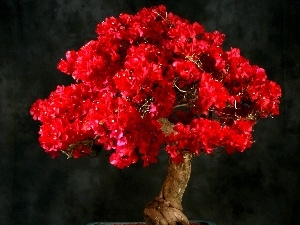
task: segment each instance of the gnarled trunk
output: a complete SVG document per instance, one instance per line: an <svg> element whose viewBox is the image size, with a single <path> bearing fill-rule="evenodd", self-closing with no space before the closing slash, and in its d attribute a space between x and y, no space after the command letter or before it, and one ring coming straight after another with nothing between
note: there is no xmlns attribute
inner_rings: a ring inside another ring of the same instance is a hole
<svg viewBox="0 0 300 225"><path fill-rule="evenodd" d="M174 225L179 224L186 225L190 224L187 218L183 213L182 203L181 205L183 195L190 177L191 169L191 164L192 154L188 152L184 154L182 163L176 164L169 160L168 174L160 192L159 196L150 202L146 207L144 211L144 215L145 221L147 225Z"/></svg>

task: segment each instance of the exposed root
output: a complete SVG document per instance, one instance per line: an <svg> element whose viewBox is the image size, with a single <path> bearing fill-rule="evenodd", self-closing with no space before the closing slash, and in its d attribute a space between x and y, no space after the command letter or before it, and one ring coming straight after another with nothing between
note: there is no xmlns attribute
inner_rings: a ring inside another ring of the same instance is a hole
<svg viewBox="0 0 300 225"><path fill-rule="evenodd" d="M189 225L189 222L187 218L183 213L182 210L182 206L181 209L180 209L173 206L167 201L159 197L158 197L148 204L144 211L145 217L145 221L147 225L174 225L178 224L185 225Z"/></svg>

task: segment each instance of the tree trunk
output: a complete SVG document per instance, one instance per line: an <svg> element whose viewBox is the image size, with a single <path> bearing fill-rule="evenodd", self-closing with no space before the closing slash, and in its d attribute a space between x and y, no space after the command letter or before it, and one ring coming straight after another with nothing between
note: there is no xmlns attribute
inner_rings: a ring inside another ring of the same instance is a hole
<svg viewBox="0 0 300 225"><path fill-rule="evenodd" d="M147 225L175 225L177 224L186 225L190 224L187 218L183 213L182 203L181 205L183 195L190 177L191 169L191 164L192 154L188 152L184 154L182 163L176 164L169 160L168 174L160 192L159 196L150 202L146 207L144 211L144 215L145 221Z"/></svg>

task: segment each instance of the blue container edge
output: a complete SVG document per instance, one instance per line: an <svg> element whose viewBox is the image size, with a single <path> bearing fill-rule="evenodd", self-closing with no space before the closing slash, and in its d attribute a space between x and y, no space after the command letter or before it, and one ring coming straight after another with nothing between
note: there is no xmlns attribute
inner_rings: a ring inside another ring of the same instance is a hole
<svg viewBox="0 0 300 225"><path fill-rule="evenodd" d="M119 225L123 224L121 225L137 224L143 224L146 222L93 222L91 223L86 224L89 225ZM218 225L215 223L210 221L200 220L190 220L190 222L194 223L198 223L202 222L203 223L207 223L209 225Z"/></svg>

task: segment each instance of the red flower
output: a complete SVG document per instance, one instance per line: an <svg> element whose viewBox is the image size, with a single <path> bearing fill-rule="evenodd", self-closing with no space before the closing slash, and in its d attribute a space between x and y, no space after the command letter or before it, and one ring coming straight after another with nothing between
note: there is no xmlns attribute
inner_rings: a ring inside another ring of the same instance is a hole
<svg viewBox="0 0 300 225"><path fill-rule="evenodd" d="M156 162L159 151L163 145L174 162L181 162L184 151L189 151L197 155L201 152L209 154L217 147L224 147L227 153L242 152L252 144L252 128L258 119L279 114L279 100L281 96L280 85L268 80L264 69L250 64L248 60L241 56L239 49L233 48L228 51L223 51L222 46L225 36L219 32L206 32L202 25L196 22L192 24L187 20L166 11L165 6L161 5L156 7L144 8L134 15L122 13L119 17L111 17L96 26L97 39L90 41L77 51L71 50L66 53L66 58L61 60L58 65L59 70L73 77L76 83L69 86L58 86L46 100L39 99L32 105L30 112L34 119L41 122L39 141L42 147L53 157L58 156L61 151L72 157L76 158L91 154L95 145L100 145L110 153L109 162L119 168L125 168L137 162L139 158L143 160L144 167ZM162 124L162 117L167 124Z"/></svg>
<svg viewBox="0 0 300 225"><path fill-rule="evenodd" d="M66 52L66 60L61 59L61 60L57 67L61 72L71 75L74 71L75 64L77 57L77 53L73 50L71 51Z"/></svg>
<svg viewBox="0 0 300 225"><path fill-rule="evenodd" d="M228 100L229 94L221 82L214 80L210 74L204 73L203 72L201 80L199 84L199 89L198 98L196 102L196 103L201 109L203 114L207 114L209 109L212 108L222 109L225 107Z"/></svg>

